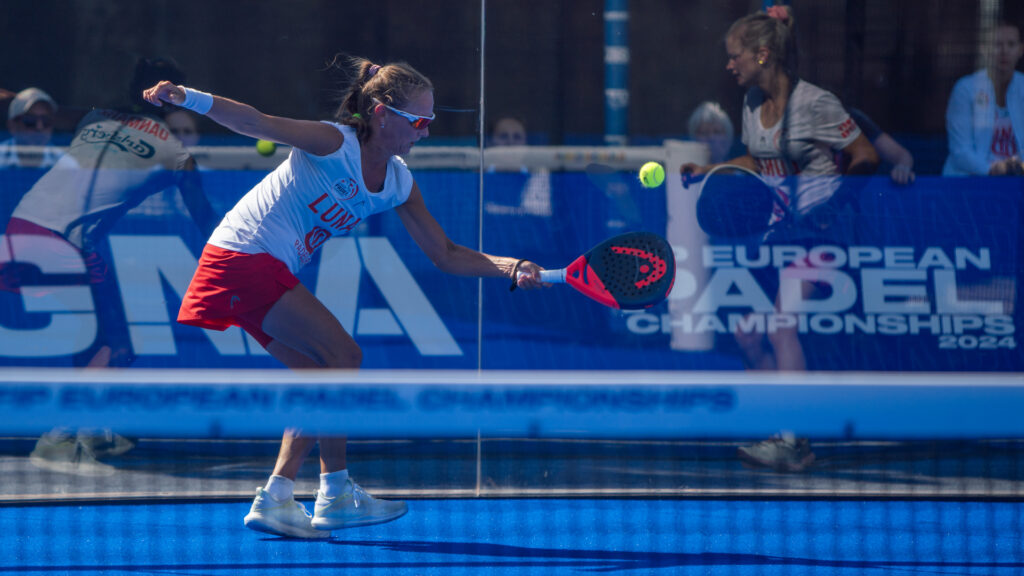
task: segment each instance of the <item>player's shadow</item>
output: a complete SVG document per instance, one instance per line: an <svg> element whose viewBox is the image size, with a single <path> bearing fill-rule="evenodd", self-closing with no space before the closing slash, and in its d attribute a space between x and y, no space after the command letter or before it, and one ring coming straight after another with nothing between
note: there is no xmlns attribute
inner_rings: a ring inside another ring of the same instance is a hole
<svg viewBox="0 0 1024 576"><path fill-rule="evenodd" d="M1006 562L865 560L837 560L736 553L688 553L539 548L476 542L381 541L331 540L331 544L346 546L377 547L389 551L425 554L438 554L466 557L466 559L441 562L426 560L420 562L397 562L403 567L532 567L544 568L569 567L595 572L608 572L692 566L789 566L858 569L905 569L909 570L932 569L1024 569L1024 562ZM492 559L485 561L471 559L475 557L486 557Z"/></svg>

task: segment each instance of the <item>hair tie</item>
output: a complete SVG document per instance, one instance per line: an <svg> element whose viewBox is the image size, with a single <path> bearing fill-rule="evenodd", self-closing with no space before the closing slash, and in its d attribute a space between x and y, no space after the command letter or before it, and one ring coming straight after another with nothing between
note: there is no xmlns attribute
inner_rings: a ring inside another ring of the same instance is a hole
<svg viewBox="0 0 1024 576"><path fill-rule="evenodd" d="M359 112L352 114L352 118L359 119L360 119L361 121L362 117L361 113L357 113Z"/></svg>
<svg viewBox="0 0 1024 576"><path fill-rule="evenodd" d="M380 70L381 66L379 65L374 64L369 68L368 75L368 79L371 78Z"/></svg>
<svg viewBox="0 0 1024 576"><path fill-rule="evenodd" d="M511 285L509 290L514 292L517 287L517 275L520 265L527 261L526 259L520 259L515 263L511 276Z"/></svg>

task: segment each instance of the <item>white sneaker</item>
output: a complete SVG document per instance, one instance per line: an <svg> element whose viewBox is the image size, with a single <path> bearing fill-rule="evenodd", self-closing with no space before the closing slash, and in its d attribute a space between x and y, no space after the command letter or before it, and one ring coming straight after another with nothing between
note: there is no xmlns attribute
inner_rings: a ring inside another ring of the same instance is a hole
<svg viewBox="0 0 1024 576"><path fill-rule="evenodd" d="M383 523L394 520L404 515L408 510L406 503L401 501L376 500L349 478L342 494L335 498L328 498L318 490L312 526L321 530L329 530Z"/></svg>
<svg viewBox="0 0 1024 576"><path fill-rule="evenodd" d="M279 502L272 497L263 488L259 488L249 513L244 517L244 526L257 531L282 536L301 538L330 538L330 532L314 529L311 525L311 516L302 504L297 502L292 497L285 501Z"/></svg>
<svg viewBox="0 0 1024 576"><path fill-rule="evenodd" d="M39 438L30 456L30 462L38 468L56 472L81 476L98 477L110 476L116 473L116 469L112 466L99 462L89 447L73 437L45 435Z"/></svg>

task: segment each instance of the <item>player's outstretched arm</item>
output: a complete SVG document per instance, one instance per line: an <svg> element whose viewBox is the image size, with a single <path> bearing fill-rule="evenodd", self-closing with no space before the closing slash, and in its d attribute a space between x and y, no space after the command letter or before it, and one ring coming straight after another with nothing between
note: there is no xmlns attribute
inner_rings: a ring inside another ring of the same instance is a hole
<svg viewBox="0 0 1024 576"><path fill-rule="evenodd" d="M316 121L294 119L268 115L261 112L249 105L223 97L202 93L164 80L143 92L143 98L155 106L161 106L166 102L203 114L220 124L239 134L255 138L288 145L319 156L330 154L339 149L344 141L342 134L335 127Z"/></svg>
<svg viewBox="0 0 1024 576"><path fill-rule="evenodd" d="M414 183L408 200L395 210L410 235L424 253L440 270L451 274L465 276L509 278L522 288L527 289L537 288L543 285L540 279L541 268L532 262L509 257L489 255L452 242L427 208L417 184Z"/></svg>

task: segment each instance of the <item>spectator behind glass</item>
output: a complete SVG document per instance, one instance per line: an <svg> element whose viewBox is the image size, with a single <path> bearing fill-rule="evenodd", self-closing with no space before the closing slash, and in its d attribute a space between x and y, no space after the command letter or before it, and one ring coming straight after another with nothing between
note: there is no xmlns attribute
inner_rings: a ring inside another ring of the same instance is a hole
<svg viewBox="0 0 1024 576"><path fill-rule="evenodd" d="M197 146L200 139L200 133L198 127L198 120L194 113L188 110L179 108L170 110L165 113L164 120L172 134L187 148L192 148Z"/></svg>
<svg viewBox="0 0 1024 576"><path fill-rule="evenodd" d="M218 221L196 174L194 159L164 124L158 110L147 104L146 115L110 109L91 109L80 122L65 154L22 196L5 228L5 251L0 252L0 290L20 295L26 311L39 307L34 301L53 297L48 290L39 291L38 286L50 286L55 279L89 289L95 333L82 333L65 354L72 367L127 367L134 361L133 343L114 267L108 261L110 231L123 215L147 199L168 189L179 191L189 214L202 234L209 235ZM87 476L109 476L116 471L98 457L121 454L134 444L110 430L81 430L59 426L39 438L29 458L36 467L63 473ZM135 86L141 78L184 76L164 61L144 60L136 68ZM8 337L0 345L8 348L25 344ZM126 102L126 108L141 100L141 93ZM4 318L16 325L18 318Z"/></svg>
<svg viewBox="0 0 1024 576"><path fill-rule="evenodd" d="M527 177L517 198L507 198L505 203L490 200L485 202L484 209L488 214L501 215L550 217L552 212L550 172L546 167L533 168L521 164L516 170ZM489 137L490 147L527 146L527 135L524 122L514 117L504 116L495 121ZM494 164L488 164L487 172L492 173L498 170Z"/></svg>
<svg viewBox="0 0 1024 576"><path fill-rule="evenodd" d="M53 98L41 89L32 87L19 92L9 104L8 111L7 129L12 137L0 143L0 169L19 167L48 168L56 162L60 155L60 149L50 145L53 134L54 116L57 110L57 105Z"/></svg>
<svg viewBox="0 0 1024 576"><path fill-rule="evenodd" d="M995 28L994 39L986 58L986 68L958 80L951 94L946 114L949 154L943 168L943 175L1003 175L1024 173L1024 166L1019 157L1024 140L1024 76L1015 70L1024 52L1019 27L1007 22L999 22Z"/></svg>
<svg viewBox="0 0 1024 576"><path fill-rule="evenodd" d="M694 110L688 121L688 133L693 140L706 144L710 152L710 163L721 163L731 157L730 152L733 146L735 133L732 121L719 104L715 102L705 101Z"/></svg>
<svg viewBox="0 0 1024 576"><path fill-rule="evenodd" d="M491 146L522 146L527 144L526 130L523 122L513 117L502 117L497 120L494 125L491 136Z"/></svg>

